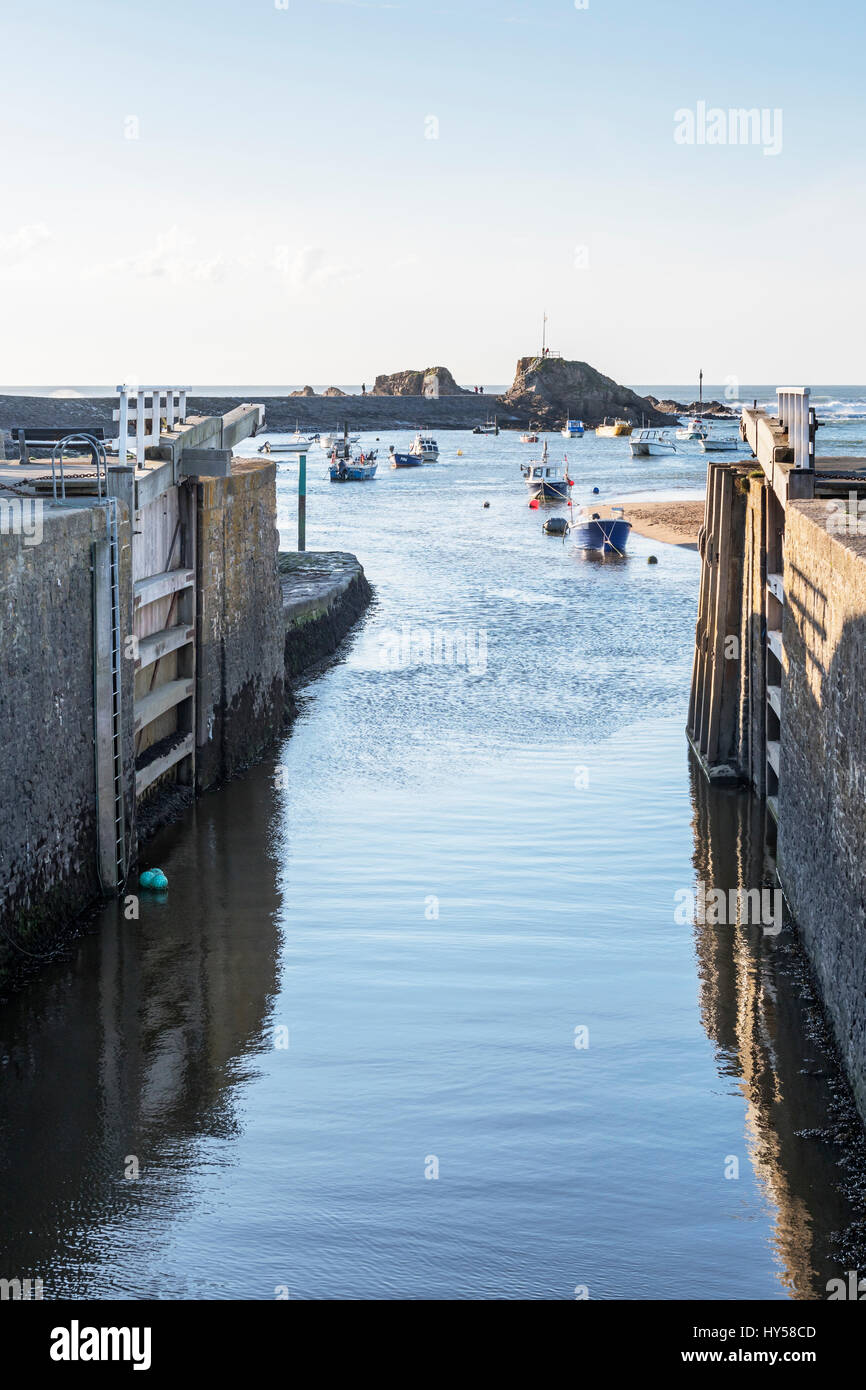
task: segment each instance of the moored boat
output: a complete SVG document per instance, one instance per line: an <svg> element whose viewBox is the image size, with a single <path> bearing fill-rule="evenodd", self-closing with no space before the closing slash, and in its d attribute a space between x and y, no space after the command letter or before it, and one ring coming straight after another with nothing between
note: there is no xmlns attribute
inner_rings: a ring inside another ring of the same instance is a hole
<svg viewBox="0 0 866 1390"><path fill-rule="evenodd" d="M628 421L618 418L611 422L606 417L602 425L596 427L596 437L627 437L631 435L633 427Z"/></svg>
<svg viewBox="0 0 866 1390"><path fill-rule="evenodd" d="M521 471L530 494L531 502L568 502L572 481L568 475L566 459L564 465L550 464L548 456L548 446L545 440L543 447L542 458L521 466Z"/></svg>
<svg viewBox="0 0 866 1390"><path fill-rule="evenodd" d="M632 457L644 457L652 455L663 455L677 452L676 446L664 430L650 429L642 429L630 439L629 444Z"/></svg>
<svg viewBox="0 0 866 1390"><path fill-rule="evenodd" d="M733 452L741 450L744 446L738 435L723 435L708 431L704 438L700 442L700 447L705 452Z"/></svg>
<svg viewBox="0 0 866 1390"><path fill-rule="evenodd" d="M377 469L376 451L371 451L366 454L362 451L357 457L341 457L335 449L331 455L329 471L329 477L332 482L341 482L369 480L375 477Z"/></svg>
<svg viewBox="0 0 866 1390"><path fill-rule="evenodd" d="M484 435L494 435L498 436L499 432L498 422L495 416L488 416L485 424L474 427L473 434Z"/></svg>
<svg viewBox="0 0 866 1390"><path fill-rule="evenodd" d="M424 435L419 430L410 446L409 453L425 462L433 462L438 459L439 451L437 442L433 437Z"/></svg>
<svg viewBox="0 0 866 1390"><path fill-rule="evenodd" d="M600 552L604 554L624 554L632 526L624 517L622 508L612 508L613 515L609 518L603 518L596 512L590 512L588 508L583 508L568 530L577 549Z"/></svg>
<svg viewBox="0 0 866 1390"><path fill-rule="evenodd" d="M584 432L584 425L582 420L568 417L561 431L562 436L568 438L579 438L583 436Z"/></svg>
<svg viewBox="0 0 866 1390"><path fill-rule="evenodd" d="M520 435L520 443L538 443L539 438L537 434L533 432L528 432Z"/></svg>
<svg viewBox="0 0 866 1390"><path fill-rule="evenodd" d="M695 416L689 421L688 425L678 429L675 433L676 439L682 441L700 441L706 438L708 432L701 416Z"/></svg>
<svg viewBox="0 0 866 1390"><path fill-rule="evenodd" d="M422 466L424 461L422 457L410 453L398 453L392 444L389 449L392 468L412 468Z"/></svg>

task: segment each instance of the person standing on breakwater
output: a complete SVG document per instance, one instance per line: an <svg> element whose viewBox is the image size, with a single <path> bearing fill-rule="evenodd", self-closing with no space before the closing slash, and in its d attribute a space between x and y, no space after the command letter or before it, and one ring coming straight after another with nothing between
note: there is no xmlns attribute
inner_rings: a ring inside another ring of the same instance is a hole
<svg viewBox="0 0 866 1390"><path fill-rule="evenodd" d="M366 384L362 383L361 391L361 395L364 396L366 395Z"/></svg>

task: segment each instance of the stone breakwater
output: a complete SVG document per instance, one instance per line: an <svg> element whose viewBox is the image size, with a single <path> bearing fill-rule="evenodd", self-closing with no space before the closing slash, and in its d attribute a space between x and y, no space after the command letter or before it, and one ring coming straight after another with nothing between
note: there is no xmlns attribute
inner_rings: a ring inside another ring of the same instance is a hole
<svg viewBox="0 0 866 1390"><path fill-rule="evenodd" d="M500 397L470 394L429 399L422 396L303 396L265 399L265 429L271 432L292 432L298 426L302 431L339 430L345 422L354 430L474 429L495 413L501 427L523 427L527 422L526 413L505 407ZM117 425L112 419L116 398L57 399L40 397L0 396L0 431L17 426L76 427L89 425L103 428L107 438L116 437ZM224 415L246 401L236 397L191 397L188 403L188 414L205 416Z"/></svg>

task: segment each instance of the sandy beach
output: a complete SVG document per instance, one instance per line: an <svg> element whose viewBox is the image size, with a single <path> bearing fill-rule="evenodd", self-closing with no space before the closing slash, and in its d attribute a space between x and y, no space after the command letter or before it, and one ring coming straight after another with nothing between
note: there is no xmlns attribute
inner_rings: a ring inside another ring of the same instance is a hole
<svg viewBox="0 0 866 1390"><path fill-rule="evenodd" d="M704 500L665 501L632 503L625 499L598 507L599 514L605 519L612 514L611 506L620 506L624 508L626 519L631 521L633 530L644 537L684 548L697 550L698 532L704 520Z"/></svg>

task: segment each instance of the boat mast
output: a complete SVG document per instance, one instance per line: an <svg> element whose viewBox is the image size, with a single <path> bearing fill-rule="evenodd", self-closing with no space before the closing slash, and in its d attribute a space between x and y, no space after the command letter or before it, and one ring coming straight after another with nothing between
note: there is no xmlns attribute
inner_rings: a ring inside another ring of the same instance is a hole
<svg viewBox="0 0 866 1390"><path fill-rule="evenodd" d="M699 373L699 417L702 421L703 415L702 388L703 375L702 368Z"/></svg>
<svg viewBox="0 0 866 1390"><path fill-rule="evenodd" d="M546 334L548 319L547 311L544 311L543 318L543 331L542 354L542 359L546 358Z"/></svg>

